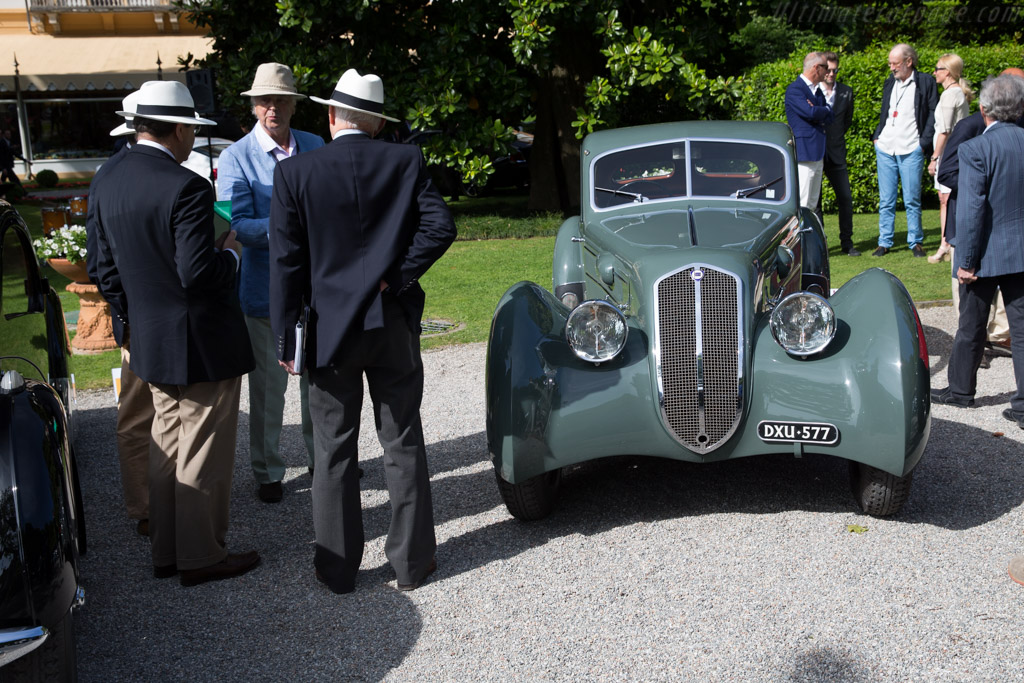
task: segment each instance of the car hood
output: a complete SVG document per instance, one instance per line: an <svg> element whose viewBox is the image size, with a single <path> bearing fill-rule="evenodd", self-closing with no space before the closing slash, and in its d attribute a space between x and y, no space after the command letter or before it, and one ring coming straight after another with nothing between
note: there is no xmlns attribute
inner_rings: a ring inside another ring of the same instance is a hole
<svg viewBox="0 0 1024 683"><path fill-rule="evenodd" d="M692 209L693 230L691 234L690 211L678 209L608 217L591 226L586 232L589 240L596 242L609 251L622 255L629 260L631 252L635 258L650 249L686 249L694 247L736 249L760 254L784 231L790 229L789 223L793 215L775 208L756 207L748 208L729 208L704 207Z"/></svg>

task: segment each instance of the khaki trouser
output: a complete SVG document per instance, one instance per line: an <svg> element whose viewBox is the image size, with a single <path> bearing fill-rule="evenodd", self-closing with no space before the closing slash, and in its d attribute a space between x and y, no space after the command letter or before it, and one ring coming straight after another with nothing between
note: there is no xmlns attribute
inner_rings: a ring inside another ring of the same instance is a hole
<svg viewBox="0 0 1024 683"><path fill-rule="evenodd" d="M155 411L149 465L150 489L150 530L153 564L160 567L176 565L179 570L197 569L218 563L227 555L226 544L231 483L233 471L241 377L214 382L206 382L183 386L150 383Z"/></svg>
<svg viewBox="0 0 1024 683"><path fill-rule="evenodd" d="M121 383L117 413L116 434L124 500L129 517L135 519L149 519L149 498L148 467L154 409L149 385L132 372L129 366L131 354L127 348L121 348Z"/></svg>

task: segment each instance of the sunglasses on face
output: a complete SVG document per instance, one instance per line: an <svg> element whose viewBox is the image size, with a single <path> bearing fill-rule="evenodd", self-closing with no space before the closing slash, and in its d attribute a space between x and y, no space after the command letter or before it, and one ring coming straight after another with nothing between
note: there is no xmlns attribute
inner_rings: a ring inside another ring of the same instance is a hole
<svg viewBox="0 0 1024 683"><path fill-rule="evenodd" d="M935 69L936 72L940 71L944 71L949 70L945 67L941 66L936 66Z"/></svg>
<svg viewBox="0 0 1024 683"><path fill-rule="evenodd" d="M832 74L837 74L839 70L838 66L837 68L832 68L826 69L826 72Z"/></svg>

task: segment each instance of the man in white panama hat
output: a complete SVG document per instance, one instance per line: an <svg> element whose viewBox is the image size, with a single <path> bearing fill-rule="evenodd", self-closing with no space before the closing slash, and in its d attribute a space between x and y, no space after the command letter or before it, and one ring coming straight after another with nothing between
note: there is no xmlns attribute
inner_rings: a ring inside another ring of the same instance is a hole
<svg viewBox="0 0 1024 683"><path fill-rule="evenodd" d="M235 288L240 248L231 232L214 244L213 191L208 181L179 165L189 156L199 125L214 125L196 114L188 89L177 81L160 81L141 88L134 112L118 111L119 115L132 118L138 142L104 177L94 190L96 245L95 281L122 323L131 330L131 369L150 386L155 410L149 459L150 530L154 577L166 579L179 574L182 586L237 576L250 570L260 562L256 551L229 555L226 544L241 376L252 369L254 363Z"/></svg>
<svg viewBox="0 0 1024 683"><path fill-rule="evenodd" d="M148 468L152 424L154 413L152 398L148 384L140 379L130 368L130 346L128 330L119 316L113 316L113 334L121 350L121 379L118 397L116 433L123 495L129 518L137 520L136 529L139 534L148 537L149 499ZM91 181L87 207L87 266L92 281L100 281L97 268L97 236L94 193L108 173L123 160L135 141L135 132L132 122L140 90L135 90L122 100L122 109L133 114L110 132L111 136L129 140L99 168Z"/></svg>
<svg viewBox="0 0 1024 683"><path fill-rule="evenodd" d="M310 98L328 106L328 119L333 141L323 148L280 162L274 175L270 230L270 310L279 361L292 373L296 354L295 327L306 302L309 307L305 364L309 373L316 467L312 486L316 577L336 594L353 591L364 543L357 462L358 436L365 372L373 405L393 514L384 551L395 571L399 590L415 590L435 568L435 540L428 468L419 413L424 381L419 348L419 331L425 296L417 281L446 250L457 234L450 212L431 181L419 147L373 140L390 118L383 114L384 90L380 77L346 70L329 99Z"/></svg>
<svg viewBox="0 0 1024 683"><path fill-rule="evenodd" d="M291 69L281 63L263 63L257 68L252 87L240 95L250 97L256 123L248 134L221 153L217 177L219 199L232 201L231 225L243 247L239 295L257 366L248 376L249 404L249 442L250 460L259 499L267 503L278 503L283 497L282 481L287 467L279 451L288 374L277 362L269 315L269 221L273 173L278 162L300 153L323 147L322 137L290 128L297 101L306 97L297 91ZM299 380L303 438L306 447L308 469L313 472L313 432L308 407L308 379L305 375Z"/></svg>

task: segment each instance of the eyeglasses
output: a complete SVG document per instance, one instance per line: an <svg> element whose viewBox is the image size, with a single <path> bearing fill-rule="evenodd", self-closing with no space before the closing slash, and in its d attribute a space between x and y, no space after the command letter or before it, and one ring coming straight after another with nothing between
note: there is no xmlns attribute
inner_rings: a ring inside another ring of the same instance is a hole
<svg viewBox="0 0 1024 683"><path fill-rule="evenodd" d="M826 69L827 73L833 74L837 74L839 70L838 66L837 68L832 68Z"/></svg>
<svg viewBox="0 0 1024 683"><path fill-rule="evenodd" d="M949 70L945 67L941 66L936 66L935 69L936 72L944 70Z"/></svg>
<svg viewBox="0 0 1024 683"><path fill-rule="evenodd" d="M194 128L194 132L198 135L201 131L203 126L197 125L192 128Z"/></svg>

